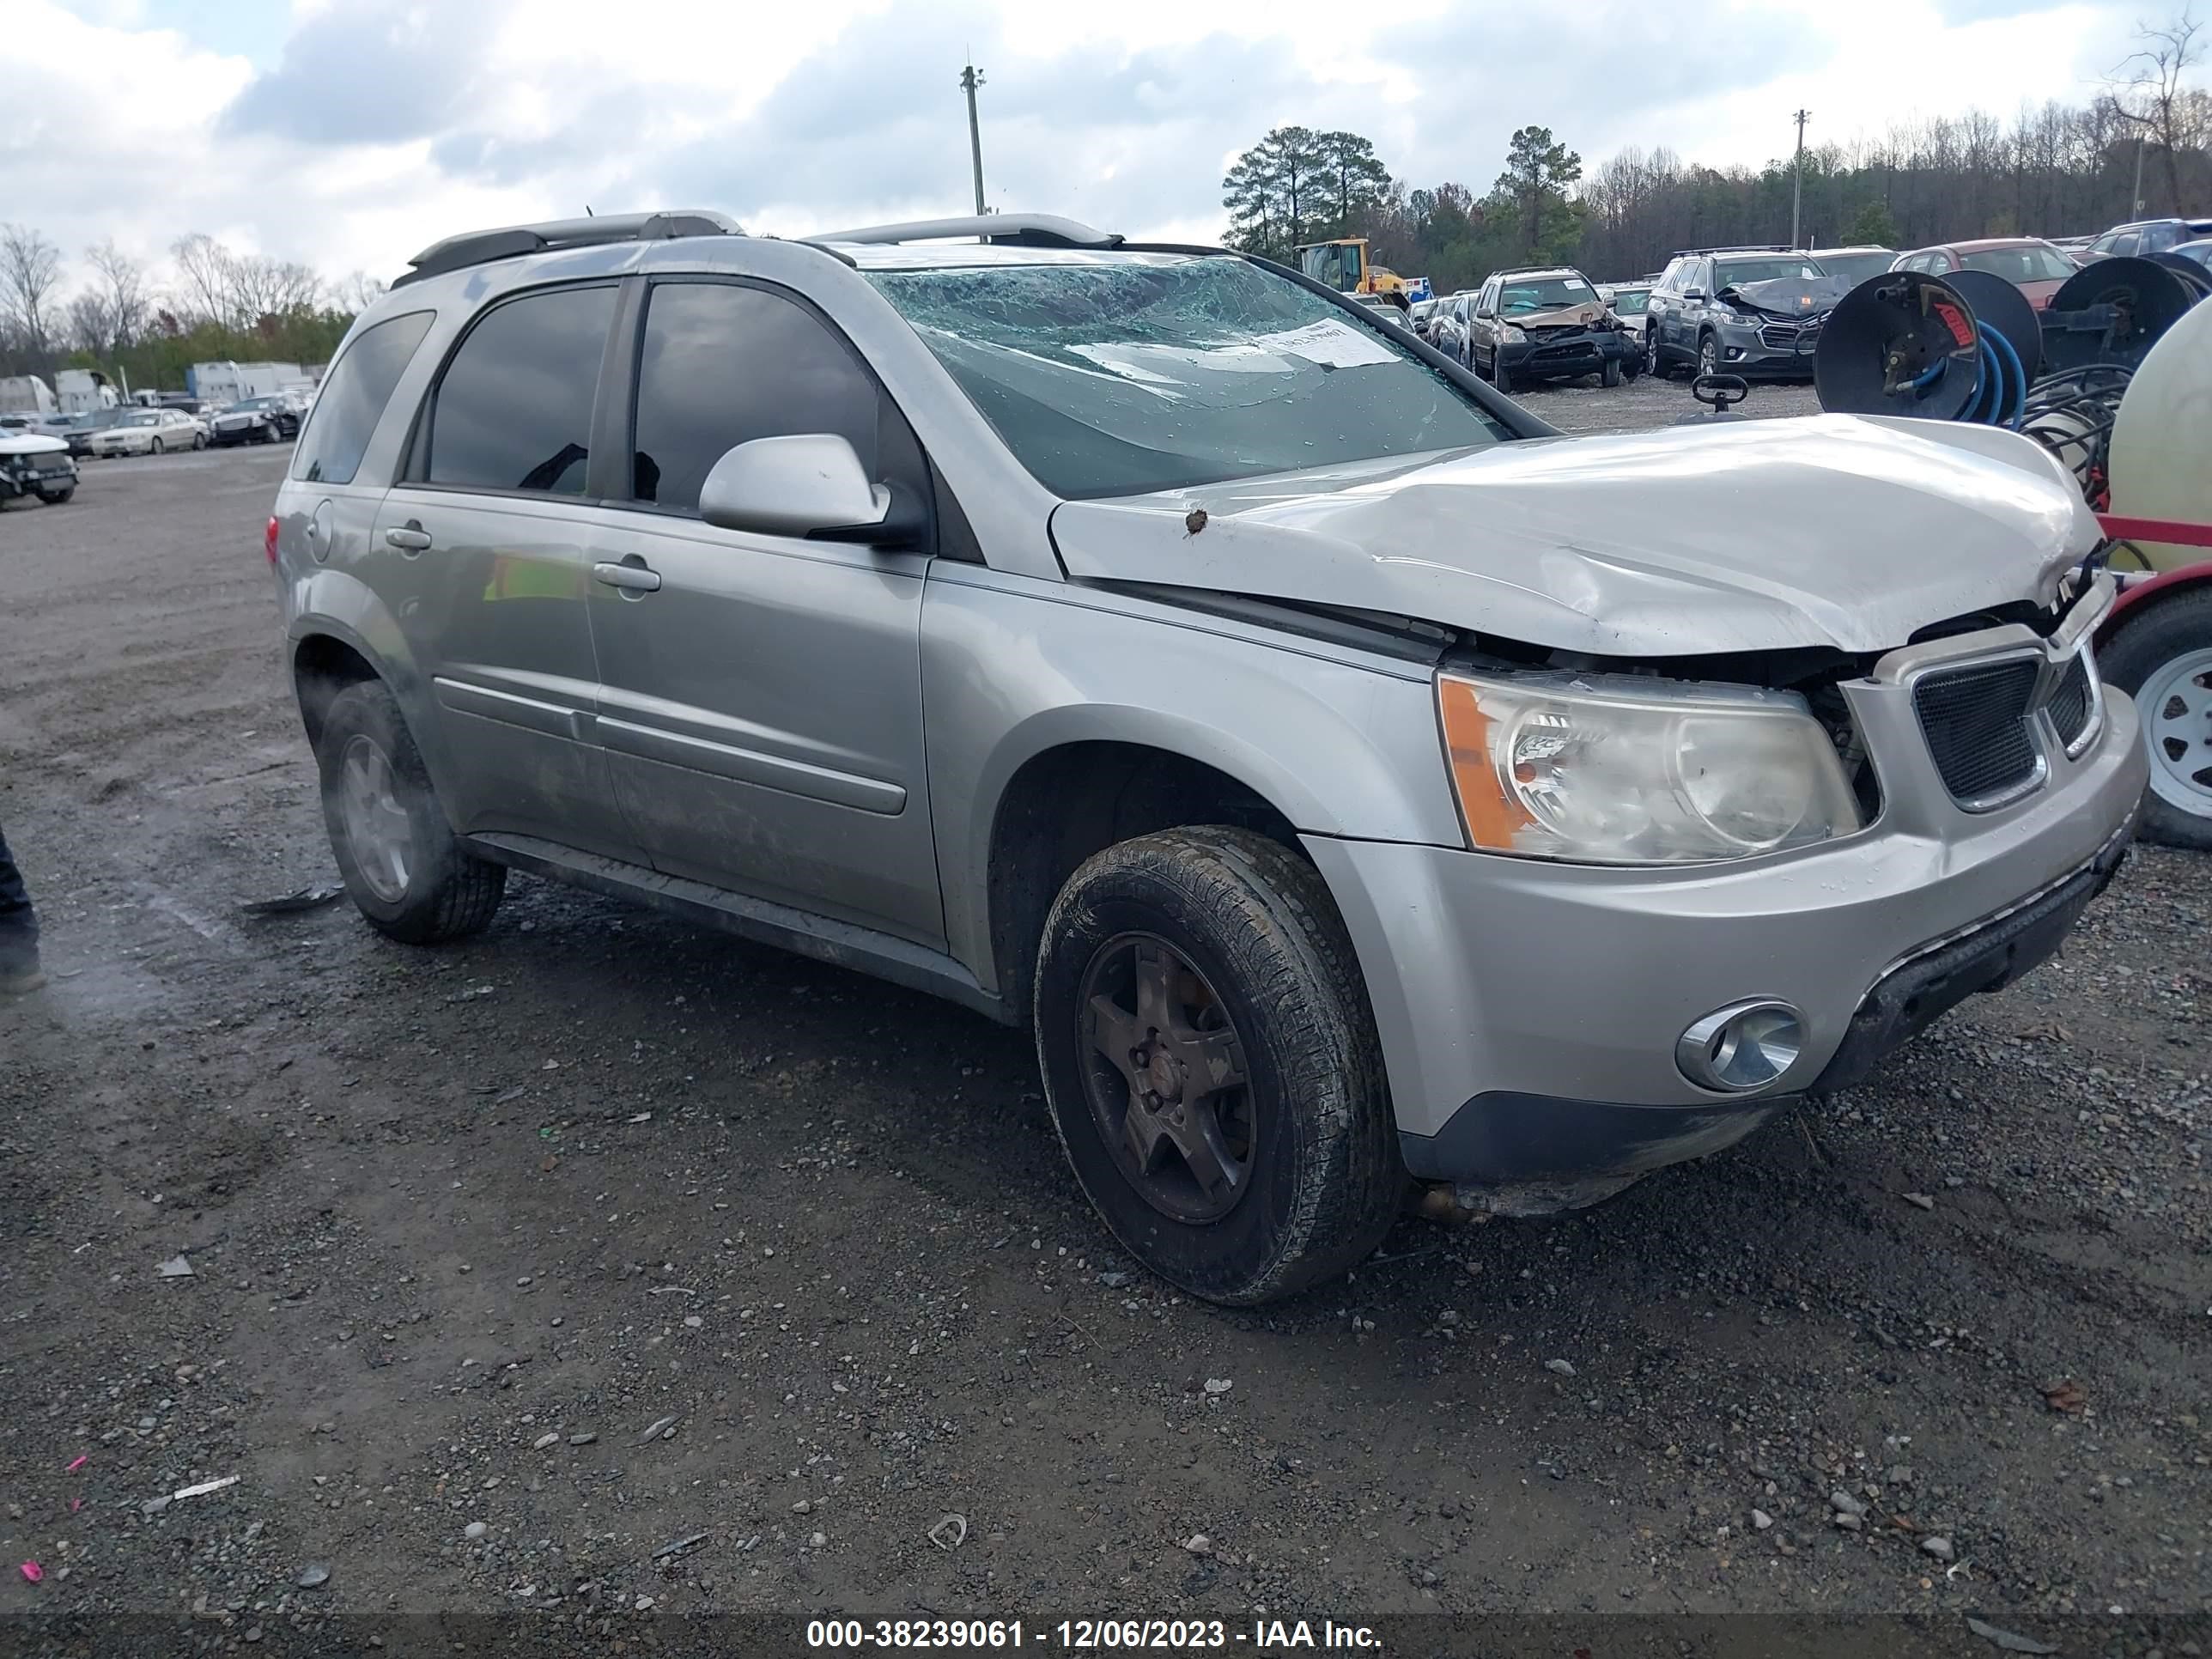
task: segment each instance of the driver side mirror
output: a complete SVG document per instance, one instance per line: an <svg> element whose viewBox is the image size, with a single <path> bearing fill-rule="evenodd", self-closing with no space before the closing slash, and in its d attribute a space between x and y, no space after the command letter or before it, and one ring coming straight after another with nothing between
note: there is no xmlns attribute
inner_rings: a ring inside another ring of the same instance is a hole
<svg viewBox="0 0 2212 1659"><path fill-rule="evenodd" d="M704 520L722 529L886 546L908 538L915 528L897 509L893 489L872 481L849 440L835 434L801 434L757 438L732 447L715 463L701 487L700 510Z"/></svg>
<svg viewBox="0 0 2212 1659"><path fill-rule="evenodd" d="M1697 303L1705 301L1709 297L1705 289L1701 287L1692 287L1683 290L1682 299L1687 303Z"/></svg>

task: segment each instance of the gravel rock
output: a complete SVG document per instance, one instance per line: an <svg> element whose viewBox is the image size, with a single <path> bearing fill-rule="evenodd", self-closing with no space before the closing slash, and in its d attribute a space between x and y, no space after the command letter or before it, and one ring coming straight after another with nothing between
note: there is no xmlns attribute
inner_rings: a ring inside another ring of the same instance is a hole
<svg viewBox="0 0 2212 1659"><path fill-rule="evenodd" d="M319 1588L327 1583L331 1576L329 1566L314 1562L305 1566L295 1581L298 1587L309 1589Z"/></svg>
<svg viewBox="0 0 2212 1659"><path fill-rule="evenodd" d="M1838 1488L1830 1493L1829 1502L1832 1509L1840 1513L1863 1517L1869 1510L1865 1502L1845 1489Z"/></svg>
<svg viewBox="0 0 2212 1659"><path fill-rule="evenodd" d="M1210 1555L1213 1548L1212 1540L1206 1534L1200 1533L1194 1534L1182 1543L1181 1547L1189 1553L1198 1556Z"/></svg>
<svg viewBox="0 0 2212 1659"><path fill-rule="evenodd" d="M583 1446L591 1444L596 1442L598 1437L595 1431L583 1431L570 1435L568 1438L568 1443L572 1446Z"/></svg>
<svg viewBox="0 0 2212 1659"><path fill-rule="evenodd" d="M489 1529L488 1524L481 1520L468 1523L465 1529L464 1535L465 1539L471 1541L479 1540L487 1535Z"/></svg>
<svg viewBox="0 0 2212 1659"><path fill-rule="evenodd" d="M538 1437L533 1443L533 1449L541 1451L555 1445L560 1442L561 1437L557 1432L549 1432Z"/></svg>
<svg viewBox="0 0 2212 1659"><path fill-rule="evenodd" d="M1759 1531L1765 1531L1771 1528L1774 1523L1772 1516L1762 1510L1753 1508L1750 1512L1751 1519L1755 1528Z"/></svg>
<svg viewBox="0 0 2212 1659"><path fill-rule="evenodd" d="M1923 1552L1941 1561L1950 1562L1956 1557L1954 1548L1949 1538L1939 1535L1930 1535L1921 1540L1920 1547Z"/></svg>
<svg viewBox="0 0 2212 1659"><path fill-rule="evenodd" d="M1544 1361L1544 1370L1561 1376L1571 1378L1577 1376L1577 1368L1565 1358L1554 1358Z"/></svg>
<svg viewBox="0 0 2212 1659"><path fill-rule="evenodd" d="M670 1415L657 1419L650 1425L638 1436L637 1443L644 1445L671 1433L678 1423L678 1416Z"/></svg>

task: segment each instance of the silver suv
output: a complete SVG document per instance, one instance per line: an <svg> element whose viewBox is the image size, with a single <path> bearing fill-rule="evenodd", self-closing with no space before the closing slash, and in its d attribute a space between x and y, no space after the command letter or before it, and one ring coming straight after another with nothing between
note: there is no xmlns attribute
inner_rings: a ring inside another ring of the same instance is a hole
<svg viewBox="0 0 2212 1659"><path fill-rule="evenodd" d="M1589 1204L1658 1166L1730 1144L1797 1094L1841 1087L1956 1000L2007 981L2051 951L2119 860L2147 769L2128 700L2099 687L2087 643L2110 584L2079 574L2098 531L2072 482L2032 442L1990 428L1828 416L1564 439L1405 331L1297 274L1220 249L1133 245L1063 220L1014 215L780 240L742 235L713 214L674 214L524 227L441 242L354 325L308 422L269 526L296 684L343 879L364 916L391 938L425 945L485 928L513 868L581 884L933 993L1033 1033L1053 1115L1079 1180L1122 1243L1171 1282L1221 1303L1260 1303L1356 1263L1405 1208L1522 1214Z"/></svg>

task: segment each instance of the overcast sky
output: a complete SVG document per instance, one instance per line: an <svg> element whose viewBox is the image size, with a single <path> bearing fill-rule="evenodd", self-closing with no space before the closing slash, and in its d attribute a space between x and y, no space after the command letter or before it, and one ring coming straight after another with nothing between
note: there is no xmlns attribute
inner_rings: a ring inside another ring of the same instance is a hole
<svg viewBox="0 0 2212 1659"><path fill-rule="evenodd" d="M971 52L988 78L981 97L988 196L994 206L1060 211L1133 234L1218 240L1220 174L1235 153L1282 122L1360 131L1410 185L1457 179L1481 193L1498 173L1509 131L1540 122L1592 163L1626 144L1668 144L1700 161L1759 163L1790 149L1792 109L1810 107L1814 140L1844 140L1904 116L1978 103L2008 117L2024 100L2085 98L2132 49L2132 25L2178 10L2179 0L2055 4L2041 0L1495 0L1416 9L1328 0L10 0L5 9L9 64L0 135L0 216L35 223L74 261L103 235L156 264L178 234L202 229L237 247L308 262L335 278L358 268L389 276L428 242L466 228L652 206L720 208L754 229L787 234L969 209L970 186L959 68Z"/></svg>

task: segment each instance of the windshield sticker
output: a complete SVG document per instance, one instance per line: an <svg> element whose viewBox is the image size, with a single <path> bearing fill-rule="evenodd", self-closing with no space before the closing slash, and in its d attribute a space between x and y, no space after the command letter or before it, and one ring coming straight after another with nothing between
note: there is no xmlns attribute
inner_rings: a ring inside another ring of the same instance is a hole
<svg viewBox="0 0 2212 1659"><path fill-rule="evenodd" d="M1399 360L1383 341L1333 317L1295 329L1259 335L1252 343L1268 349L1297 356L1331 368L1347 368L1391 363Z"/></svg>

